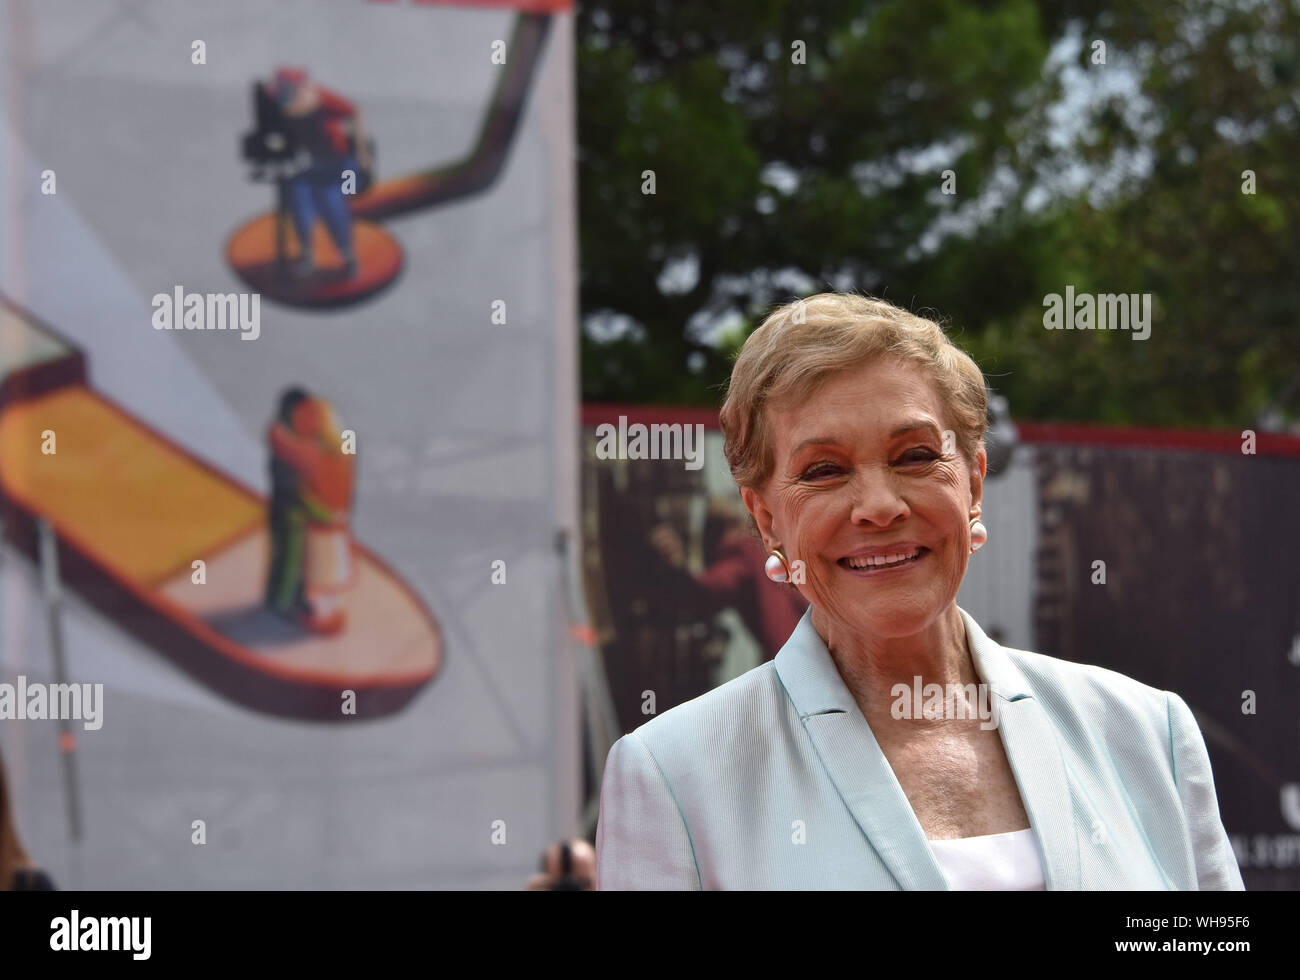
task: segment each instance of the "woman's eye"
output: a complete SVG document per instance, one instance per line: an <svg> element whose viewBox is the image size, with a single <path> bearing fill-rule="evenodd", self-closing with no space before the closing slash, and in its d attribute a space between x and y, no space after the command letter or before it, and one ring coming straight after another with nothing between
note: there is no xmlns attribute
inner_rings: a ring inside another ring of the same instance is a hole
<svg viewBox="0 0 1300 980"><path fill-rule="evenodd" d="M919 447L908 451L903 455L902 460L906 462L927 462L939 458L933 451L925 448Z"/></svg>
<svg viewBox="0 0 1300 980"><path fill-rule="evenodd" d="M815 479L826 476L833 475L838 469L834 464L828 463L819 463L810 467L801 474L801 479Z"/></svg>

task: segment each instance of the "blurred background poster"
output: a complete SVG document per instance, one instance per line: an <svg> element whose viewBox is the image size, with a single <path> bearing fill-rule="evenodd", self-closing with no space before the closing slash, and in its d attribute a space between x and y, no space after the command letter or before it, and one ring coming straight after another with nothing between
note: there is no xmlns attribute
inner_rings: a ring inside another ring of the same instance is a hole
<svg viewBox="0 0 1300 980"><path fill-rule="evenodd" d="M0 571L0 682L103 684L102 726L3 723L3 747L26 844L63 888L519 888L546 843L569 832L581 806L571 577L565 570L577 517L573 51L568 4L300 2L13 3L0 3L0 483L6 539Z"/></svg>

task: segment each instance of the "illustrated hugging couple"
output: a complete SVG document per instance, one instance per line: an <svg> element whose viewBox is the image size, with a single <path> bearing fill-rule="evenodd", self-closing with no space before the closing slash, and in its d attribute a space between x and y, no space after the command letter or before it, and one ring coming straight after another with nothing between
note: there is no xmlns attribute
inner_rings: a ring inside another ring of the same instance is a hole
<svg viewBox="0 0 1300 980"><path fill-rule="evenodd" d="M345 452L343 433L330 403L295 386L282 394L277 417L268 429L272 489L269 510L271 557L264 601L272 610L318 634L335 634L346 625L346 597L356 578L350 520L355 474L355 453Z"/></svg>

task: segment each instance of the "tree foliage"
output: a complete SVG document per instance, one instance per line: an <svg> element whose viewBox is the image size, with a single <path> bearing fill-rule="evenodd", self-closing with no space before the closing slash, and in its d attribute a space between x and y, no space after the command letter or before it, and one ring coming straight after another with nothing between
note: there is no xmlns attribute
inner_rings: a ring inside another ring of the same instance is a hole
<svg viewBox="0 0 1300 980"><path fill-rule="evenodd" d="M1285 3L1134 0L1130 3L925 0L671 3L663 0L581 3L577 14L584 397L591 400L716 404L734 347L772 305L827 288L859 289L943 318L1020 416L1161 424L1244 424L1295 383L1291 410L1300 399L1300 326L1296 322L1297 190L1287 171L1300 152L1297 11ZM1156 314L1150 339L1136 342L1127 332L1047 331L1042 324L1044 297L1069 283L1078 291L1152 293ZM952 171L956 194L942 194L943 171ZM1246 170L1255 173L1255 195L1241 192ZM642 193L646 171L654 173L655 194Z"/></svg>

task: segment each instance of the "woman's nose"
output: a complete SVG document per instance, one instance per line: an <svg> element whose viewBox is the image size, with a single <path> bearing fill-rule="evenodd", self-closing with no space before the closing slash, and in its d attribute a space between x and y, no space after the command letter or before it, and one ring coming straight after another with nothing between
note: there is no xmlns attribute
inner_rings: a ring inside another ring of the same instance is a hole
<svg viewBox="0 0 1300 980"><path fill-rule="evenodd" d="M851 512L851 521L855 524L870 524L884 527L901 517L909 516L910 509L898 491L891 473L864 469L859 471L852 483L853 502Z"/></svg>

